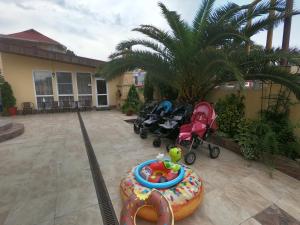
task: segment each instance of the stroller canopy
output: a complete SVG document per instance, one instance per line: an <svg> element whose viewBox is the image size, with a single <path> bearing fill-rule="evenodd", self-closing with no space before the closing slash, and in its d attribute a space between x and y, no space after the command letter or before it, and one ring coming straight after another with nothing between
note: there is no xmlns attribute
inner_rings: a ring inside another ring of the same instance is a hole
<svg viewBox="0 0 300 225"><path fill-rule="evenodd" d="M216 113L215 113L214 109L210 103L206 102L200 102L195 106L191 120L191 122L195 122L201 120L201 121L207 123L205 124L210 124L214 121L216 117Z"/></svg>
<svg viewBox="0 0 300 225"><path fill-rule="evenodd" d="M169 100L165 100L161 102L156 110L157 111L161 111L159 112L163 111L165 113L170 113L172 110L172 104Z"/></svg>

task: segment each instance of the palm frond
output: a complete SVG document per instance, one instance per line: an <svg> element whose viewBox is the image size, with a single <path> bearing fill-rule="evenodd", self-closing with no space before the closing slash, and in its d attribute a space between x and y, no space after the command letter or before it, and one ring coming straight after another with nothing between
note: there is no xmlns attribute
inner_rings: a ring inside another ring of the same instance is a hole
<svg viewBox="0 0 300 225"><path fill-rule="evenodd" d="M172 31L174 36L179 40L183 42L184 44L188 44L189 42L189 35L190 29L188 25L181 19L180 15L178 15L175 11L171 11L167 9L167 8L164 4L160 2L159 5L159 6L161 9L162 13L167 21Z"/></svg>
<svg viewBox="0 0 300 225"><path fill-rule="evenodd" d="M243 33L248 37L250 37L256 34L261 31L267 30L270 26L273 26L275 28L288 16L294 15L298 15L300 13L295 11L292 14L278 13L272 16L273 17L262 18L255 21L250 25L252 26L246 26L240 31Z"/></svg>
<svg viewBox="0 0 300 225"><path fill-rule="evenodd" d="M282 69L281 72L278 68L276 71L273 67L272 70L270 68L269 71L265 71L261 73L247 74L243 77L248 80L269 80L279 84L281 84L292 91L294 93L298 100L300 100L300 86L299 81L295 75L291 75L290 73L285 70Z"/></svg>
<svg viewBox="0 0 300 225"><path fill-rule="evenodd" d="M203 0L201 5L199 9L193 22L192 28L193 26L194 31L198 31L202 30L202 28L206 25L209 20L210 14L213 8L213 6L215 2L215 0Z"/></svg>
<svg viewBox="0 0 300 225"><path fill-rule="evenodd" d="M254 20L259 17L264 15L268 15L268 14L270 10L274 10L276 12L281 12L281 13L285 11L285 1L281 0L277 0L274 4L272 4L268 1L262 1L254 6L254 8L252 4L250 4L244 8L247 10L243 10L238 13L234 16L229 17L228 20L229 23L236 28L245 26L246 23L250 20Z"/></svg>
<svg viewBox="0 0 300 225"><path fill-rule="evenodd" d="M219 7L214 10L214 12L212 12L209 18L210 23L217 23L223 19L221 18L225 18L229 16L228 15L238 11L240 10L240 6L235 3L229 2L227 4Z"/></svg>
<svg viewBox="0 0 300 225"><path fill-rule="evenodd" d="M120 58L116 58L107 63L103 69L99 71L102 76L108 79L112 79L120 75L125 72L138 68L148 71L159 76L163 76L167 77L174 76L173 74L175 74L171 67L169 62L165 60L158 54L147 51L136 50L138 51L133 51L128 53Z"/></svg>
<svg viewBox="0 0 300 225"><path fill-rule="evenodd" d="M137 31L158 42L161 44L170 51L174 50L175 46L176 46L176 42L168 32L163 31L156 27L151 25L141 25L137 28L133 29L133 31Z"/></svg>
<svg viewBox="0 0 300 225"><path fill-rule="evenodd" d="M119 52L123 52L128 50L135 46L140 46L148 48L164 57L166 59L172 59L170 58L171 56L169 52L168 54L168 50L161 45L160 45L155 42L147 40L139 39L132 39L130 40L121 42L117 45L116 50ZM117 54L116 56L118 56Z"/></svg>

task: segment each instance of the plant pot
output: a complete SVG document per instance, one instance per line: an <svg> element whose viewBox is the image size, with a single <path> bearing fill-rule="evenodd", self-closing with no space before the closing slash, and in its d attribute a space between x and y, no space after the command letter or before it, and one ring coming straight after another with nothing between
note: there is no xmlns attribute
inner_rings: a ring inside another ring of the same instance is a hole
<svg viewBox="0 0 300 225"><path fill-rule="evenodd" d="M15 116L17 113L17 107L9 107L8 110L9 115L11 116Z"/></svg>
<svg viewBox="0 0 300 225"><path fill-rule="evenodd" d="M130 110L126 112L127 117L128 116L132 116L133 115L133 111Z"/></svg>

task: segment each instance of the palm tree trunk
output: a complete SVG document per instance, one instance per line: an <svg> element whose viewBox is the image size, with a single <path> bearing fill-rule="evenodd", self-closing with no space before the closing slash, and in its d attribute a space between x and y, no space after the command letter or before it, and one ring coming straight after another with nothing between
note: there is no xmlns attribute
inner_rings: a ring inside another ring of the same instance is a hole
<svg viewBox="0 0 300 225"><path fill-rule="evenodd" d="M273 32L273 30L274 26L272 24L268 30L267 35L266 45L266 49L269 50L272 48ZM274 17L275 13L275 11L274 10L270 10L269 17L270 18ZM275 5L276 0L270 0L270 5L271 7Z"/></svg>
<svg viewBox="0 0 300 225"><path fill-rule="evenodd" d="M286 0L286 15L287 15L284 21L283 39L282 42L282 50L284 51L288 51L289 47L290 38L291 26L292 20L292 16L290 16L291 11L292 13L293 7L293 0ZM287 61L286 59L283 59L281 63L284 66L286 66L288 62Z"/></svg>
<svg viewBox="0 0 300 225"><path fill-rule="evenodd" d="M250 8L248 10L248 16L250 17L251 13L252 15L253 8L254 8L256 4L257 4L262 0L254 0L251 4ZM246 50L247 54L250 54L251 47L251 43L249 41L246 45ZM248 18L247 25L247 27L251 27L252 23L252 19L251 18Z"/></svg>

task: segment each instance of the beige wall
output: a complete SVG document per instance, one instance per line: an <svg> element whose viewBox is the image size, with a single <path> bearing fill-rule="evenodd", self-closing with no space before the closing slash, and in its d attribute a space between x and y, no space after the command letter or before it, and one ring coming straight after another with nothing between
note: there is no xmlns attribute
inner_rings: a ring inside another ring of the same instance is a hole
<svg viewBox="0 0 300 225"><path fill-rule="evenodd" d="M247 118L254 119L259 117L259 113L261 109L261 97L262 93L261 89L259 90L247 89L241 92L241 93L245 95L245 104L246 110L245 108L246 116ZM290 118L293 124L295 125L299 123L300 121L300 106L299 102L293 94L291 94L291 102L294 103L290 108ZM224 90L219 89L212 91L208 98L211 101L216 103L220 98L224 98L228 94L236 92L237 91L228 90ZM279 89L279 85L273 85L272 90L272 94L275 94ZM264 92L267 96L269 91L269 86L265 86L264 91ZM296 131L296 135L300 138L300 129L296 127L295 133ZM264 101L264 103L263 107L266 108L267 101Z"/></svg>
<svg viewBox="0 0 300 225"><path fill-rule="evenodd" d="M76 72L95 73L95 68L57 62L41 59L36 58L17 55L14 54L2 53L3 68L3 72L5 76L6 81L10 83L13 89L14 93L17 100L17 107L20 107L22 102L26 102L30 101L36 104L36 102L34 90L33 73L34 70L44 70L52 72L50 73L61 72L72 72L73 86L74 100L78 100L78 96L76 76ZM108 82L109 105L112 106L116 105L116 85L118 81L117 79ZM92 85L93 101L93 105L96 106L96 78L92 75ZM52 79L54 99L58 100L57 92L57 88L56 75Z"/></svg>
<svg viewBox="0 0 300 225"><path fill-rule="evenodd" d="M3 70L2 61L2 54L0 51L0 74L3 74Z"/></svg>

